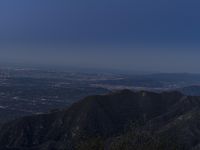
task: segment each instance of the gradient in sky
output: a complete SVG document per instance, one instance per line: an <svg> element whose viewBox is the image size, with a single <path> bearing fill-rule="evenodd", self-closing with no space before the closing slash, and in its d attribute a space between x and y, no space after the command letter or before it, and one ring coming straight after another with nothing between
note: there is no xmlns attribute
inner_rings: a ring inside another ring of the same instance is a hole
<svg viewBox="0 0 200 150"><path fill-rule="evenodd" d="M200 53L198 49L200 40L200 0L101 0L97 1L93 0L0 0L0 56L1 62L10 62L48 64L63 65L93 68L109 68L116 69L171 72L199 72L200 59L198 57Z"/></svg>

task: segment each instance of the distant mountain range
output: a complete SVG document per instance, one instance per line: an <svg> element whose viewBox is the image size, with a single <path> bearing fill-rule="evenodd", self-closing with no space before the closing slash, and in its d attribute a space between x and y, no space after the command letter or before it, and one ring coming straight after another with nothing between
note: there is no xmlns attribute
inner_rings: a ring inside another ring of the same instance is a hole
<svg viewBox="0 0 200 150"><path fill-rule="evenodd" d="M134 92L127 90L123 90L105 95L90 96L74 104L69 108L55 111L50 113L30 116L31 117L25 117L7 123L2 126L0 132L0 145L2 150L77 150L99 150L103 149L108 150L126 150L135 149L140 150L144 149L151 150L165 150L178 149L195 150L200 148L200 97L190 96L185 96L178 92L170 92L156 93L144 91L138 92Z"/></svg>

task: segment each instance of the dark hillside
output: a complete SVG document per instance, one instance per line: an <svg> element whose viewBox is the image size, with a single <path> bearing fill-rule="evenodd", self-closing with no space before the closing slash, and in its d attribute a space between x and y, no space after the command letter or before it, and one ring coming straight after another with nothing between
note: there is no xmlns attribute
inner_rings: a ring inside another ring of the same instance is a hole
<svg viewBox="0 0 200 150"><path fill-rule="evenodd" d="M157 136L166 137L174 137L178 134L179 141L183 141L188 148L190 148L198 145L199 143L200 131L199 124L200 114L199 116L200 98L198 97L187 97L177 92L170 92L156 93L144 91L138 92L134 92L127 90L123 90L118 92L107 94L109 95L90 96L74 104L69 109L61 110L55 112L27 117L16 120L3 125L0 132L0 144L2 147L23 149L22 148L30 150L34 149L49 150L53 149L57 150L74 149L74 146L81 141L88 139L100 137L100 139L104 139L99 143L110 143L107 140L115 137L120 136L124 137L124 130L130 123L134 123L138 125L138 130L154 132Z"/></svg>

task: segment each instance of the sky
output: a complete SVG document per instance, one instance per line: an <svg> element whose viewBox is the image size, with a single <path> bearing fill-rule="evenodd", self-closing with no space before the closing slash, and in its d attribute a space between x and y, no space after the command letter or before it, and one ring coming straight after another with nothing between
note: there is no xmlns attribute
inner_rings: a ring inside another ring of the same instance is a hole
<svg viewBox="0 0 200 150"><path fill-rule="evenodd" d="M200 60L198 56L200 56L199 46L200 40L200 0L102 0L98 1L92 0L0 0L0 63L11 63L72 66L86 68L99 68L140 71L175 72L200 72Z"/></svg>

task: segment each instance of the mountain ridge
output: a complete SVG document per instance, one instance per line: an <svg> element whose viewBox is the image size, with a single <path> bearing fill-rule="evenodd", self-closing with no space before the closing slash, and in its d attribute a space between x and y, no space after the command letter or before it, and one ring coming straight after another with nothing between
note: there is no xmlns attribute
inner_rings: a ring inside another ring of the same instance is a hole
<svg viewBox="0 0 200 150"><path fill-rule="evenodd" d="M145 130L150 128L151 131L155 131L159 135L174 136L169 134L171 130L176 133L173 129L181 126L183 130L176 130L182 134L182 133L186 127L192 124L187 122L188 117L183 117L190 113L195 117L189 118L193 122L200 124L193 118L200 118L199 112L200 108L200 97L186 96L176 91L170 92L157 93L145 91L135 92L128 90L121 90L123 91L113 92L106 95L96 95L87 97L68 108L54 112L26 117L9 122L2 126L0 130L0 145L5 148L14 149L20 148L23 149L31 150L35 148L43 150L49 150L53 149L58 150L71 149L73 150L76 143L89 137L101 137L105 139L118 136L124 133L124 130L131 122L138 123L141 128ZM191 147L195 146L194 142L200 135L200 133L196 132L197 136L195 138L192 136L187 136L192 138L187 146ZM189 129L187 133L191 133ZM183 119L180 121L181 116ZM169 132L162 132L167 131Z"/></svg>

